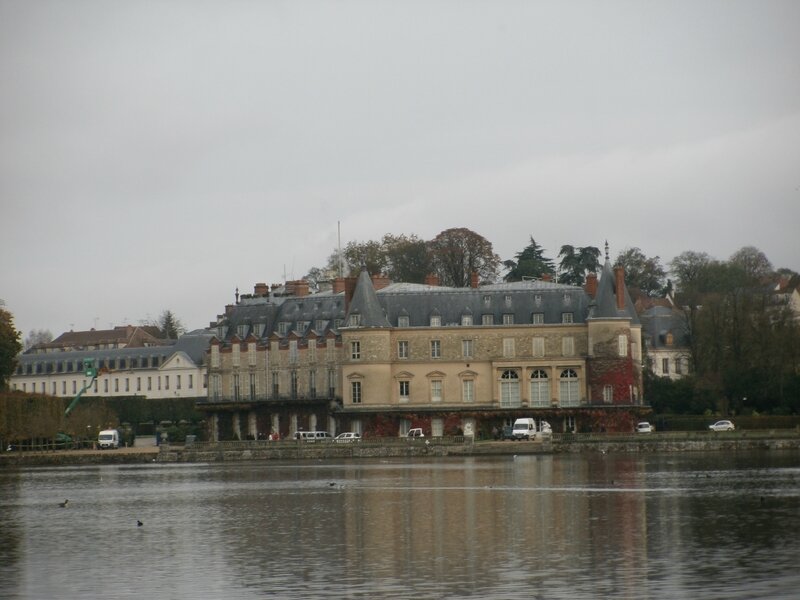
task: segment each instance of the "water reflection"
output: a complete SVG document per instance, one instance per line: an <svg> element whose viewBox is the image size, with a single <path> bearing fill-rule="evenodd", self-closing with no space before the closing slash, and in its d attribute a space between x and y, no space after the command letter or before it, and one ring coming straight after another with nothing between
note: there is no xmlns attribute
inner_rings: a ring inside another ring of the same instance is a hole
<svg viewBox="0 0 800 600"><path fill-rule="evenodd" d="M800 582L794 566L800 545L800 457L797 452L771 453L656 455L528 456L417 461L266 463L44 469L0 472L0 597L25 599L59 597L108 598L181 598L346 597L649 598L792 598ZM69 497L68 509L57 506Z"/></svg>

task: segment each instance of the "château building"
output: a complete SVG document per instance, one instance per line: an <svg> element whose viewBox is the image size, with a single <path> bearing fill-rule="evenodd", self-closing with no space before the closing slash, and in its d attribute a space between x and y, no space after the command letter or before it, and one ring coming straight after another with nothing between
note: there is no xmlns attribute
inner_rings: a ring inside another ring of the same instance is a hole
<svg viewBox="0 0 800 600"><path fill-rule="evenodd" d="M600 276L590 275L584 287L559 284L546 280L480 285L475 273L468 288L443 287L431 276L425 284L395 283L362 270L358 277L335 280L332 290L310 295L306 281L289 282L283 291L257 284L253 295L238 297L211 326L215 333L208 352L208 397L197 406L208 414L212 439L256 438L275 433L285 437L299 430L356 431L365 435L402 436L411 428L421 427L427 435L489 435L492 430L523 416L549 421L555 431L626 428L648 409L642 399L641 326L625 286L622 268L613 269L607 259Z"/></svg>

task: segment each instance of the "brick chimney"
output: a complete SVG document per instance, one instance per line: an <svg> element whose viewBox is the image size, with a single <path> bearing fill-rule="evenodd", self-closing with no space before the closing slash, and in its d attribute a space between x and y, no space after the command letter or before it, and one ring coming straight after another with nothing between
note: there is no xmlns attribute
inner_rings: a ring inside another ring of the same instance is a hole
<svg viewBox="0 0 800 600"><path fill-rule="evenodd" d="M345 305L345 312L349 309L350 301L351 303L354 293L358 277L348 277L344 279Z"/></svg>
<svg viewBox="0 0 800 600"><path fill-rule="evenodd" d="M477 271L472 271L470 277L470 284L471 288L476 289L479 287L479 276Z"/></svg>
<svg viewBox="0 0 800 600"><path fill-rule="evenodd" d="M592 298L596 297L598 283L597 274L595 273L588 273L584 287L585 292Z"/></svg>
<svg viewBox="0 0 800 600"><path fill-rule="evenodd" d="M614 271L615 273L616 302L618 310L625 310L625 292L624 267L615 267Z"/></svg>
<svg viewBox="0 0 800 600"><path fill-rule="evenodd" d="M294 295L298 297L303 297L308 296L309 292L309 284L307 280L298 280L294 282Z"/></svg>
<svg viewBox="0 0 800 600"><path fill-rule="evenodd" d="M383 274L373 275L372 274L371 278L373 286L376 291L384 288L391 284L390 278Z"/></svg>
<svg viewBox="0 0 800 600"><path fill-rule="evenodd" d="M552 280L552 277L550 273L543 273L541 279L542 281L549 282Z"/></svg>
<svg viewBox="0 0 800 600"><path fill-rule="evenodd" d="M439 286L439 279L438 275L434 274L429 274L427 275L426 275L424 283L427 285L432 286Z"/></svg>
<svg viewBox="0 0 800 600"><path fill-rule="evenodd" d="M342 276L333 280L332 288L332 292L335 294L340 293L345 291L345 280Z"/></svg>
<svg viewBox="0 0 800 600"><path fill-rule="evenodd" d="M232 313L234 309L234 305L232 304L227 304L225 307L225 315L228 316Z"/></svg>
<svg viewBox="0 0 800 600"><path fill-rule="evenodd" d="M254 286L254 296L264 296L268 295L269 289L266 283L256 283Z"/></svg>

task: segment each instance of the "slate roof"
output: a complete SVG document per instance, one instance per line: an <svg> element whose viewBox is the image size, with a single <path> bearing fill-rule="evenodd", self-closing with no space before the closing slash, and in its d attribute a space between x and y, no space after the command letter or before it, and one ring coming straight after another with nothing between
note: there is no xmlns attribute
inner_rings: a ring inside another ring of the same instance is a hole
<svg viewBox="0 0 800 600"><path fill-rule="evenodd" d="M572 322L579 324L590 318L629 318L633 324L639 324L633 302L625 289L625 311L616 309L614 272L607 261L598 287L597 300L593 300L582 287L535 280L485 285L477 288L458 288L409 283L393 283L379 290L375 289L367 271L361 270L346 314L344 293L325 292L299 297L286 297L256 304L237 305L218 322L218 339L228 341L235 335L242 340L252 334L263 340L276 335L282 338L294 332L305 338L313 331L320 337L331 331L338 335L337 319L341 328L347 326L349 315L360 315L360 327L398 327L399 317L408 317L409 327L429 327L432 315L438 315L442 326L461 325L463 315L471 315L474 327L482 324L484 315L492 315L493 325L503 325L504 315L512 315L513 324L531 324L534 314L540 314L544 324L562 324L562 313L572 313ZM297 330L298 321L309 324L301 331ZM280 333L278 325L285 322L286 333ZM317 328L318 322L325 326Z"/></svg>
<svg viewBox="0 0 800 600"><path fill-rule="evenodd" d="M660 306L655 306L645 311L641 316L642 332L643 339L653 348L659 349L689 347L689 337L685 318L681 310ZM668 333L672 333L673 339L672 346L666 343Z"/></svg>
<svg viewBox="0 0 800 600"><path fill-rule="evenodd" d="M607 259L604 264L599 280L595 301L595 308L592 317L597 319L610 318L631 318L631 325L638 325L640 322L635 309L635 306L628 292L626 287L623 287L624 301L625 308L621 311L617 307L616 293L617 294L615 274L610 261Z"/></svg>
<svg viewBox="0 0 800 600"><path fill-rule="evenodd" d="M65 363L72 361L74 365L86 358L94 358L96 366L102 364L108 365L112 359L118 366L120 360L124 359L128 370L131 359L151 358L157 357L160 366L177 352L182 351L198 366L204 364L206 351L214 334L207 330L198 330L191 333L187 333L177 340L164 340L165 344L161 346L113 348L90 350L73 350L35 354L22 354L17 357L18 365L17 374L28 374L28 366L42 364L42 373L49 373L56 372L56 363Z"/></svg>

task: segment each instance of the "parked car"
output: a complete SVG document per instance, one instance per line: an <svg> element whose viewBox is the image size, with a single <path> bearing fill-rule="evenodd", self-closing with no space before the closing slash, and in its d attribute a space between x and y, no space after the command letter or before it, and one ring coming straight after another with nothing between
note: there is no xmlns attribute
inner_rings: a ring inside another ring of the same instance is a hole
<svg viewBox="0 0 800 600"><path fill-rule="evenodd" d="M503 441L508 440L514 440L515 438L512 425L504 425L501 430L498 434L498 439Z"/></svg>
<svg viewBox="0 0 800 600"><path fill-rule="evenodd" d="M424 438L425 436L421 428L413 428L411 429L410 429L407 435L408 438Z"/></svg>
<svg viewBox="0 0 800 600"><path fill-rule="evenodd" d="M636 427L636 433L651 433L655 431L655 427L648 422L639 422Z"/></svg>
<svg viewBox="0 0 800 600"><path fill-rule="evenodd" d="M346 443L361 442L361 434L354 432L345 432L338 435L333 440L338 443Z"/></svg>
<svg viewBox="0 0 800 600"><path fill-rule="evenodd" d="M297 431L293 436L295 440L300 440L308 442L314 442L318 441L322 442L331 440L334 438L326 431Z"/></svg>
<svg viewBox="0 0 800 600"><path fill-rule="evenodd" d="M734 431L735 427L733 423L728 420L721 420L709 425L709 429L713 431Z"/></svg>

